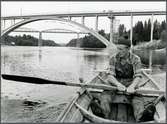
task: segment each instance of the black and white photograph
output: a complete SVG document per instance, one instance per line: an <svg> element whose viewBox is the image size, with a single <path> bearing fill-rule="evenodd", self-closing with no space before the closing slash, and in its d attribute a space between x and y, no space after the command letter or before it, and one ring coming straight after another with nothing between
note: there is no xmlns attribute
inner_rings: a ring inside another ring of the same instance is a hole
<svg viewBox="0 0 167 124"><path fill-rule="evenodd" d="M24 1L1 1L1 123L97 123L166 123L166 42L167 38L166 9L166 1L118 1Z"/></svg>

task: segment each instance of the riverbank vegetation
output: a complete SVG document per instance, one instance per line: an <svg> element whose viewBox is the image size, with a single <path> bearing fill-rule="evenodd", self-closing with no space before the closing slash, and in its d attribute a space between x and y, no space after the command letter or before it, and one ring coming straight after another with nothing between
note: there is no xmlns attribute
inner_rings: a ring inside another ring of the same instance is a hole
<svg viewBox="0 0 167 124"><path fill-rule="evenodd" d="M165 30L161 32L161 35L159 40L154 40L151 42L147 42L141 43L135 46L134 49L149 49L153 50L158 49L165 49L166 48L166 44L167 34L166 36L167 32Z"/></svg>
<svg viewBox="0 0 167 124"><path fill-rule="evenodd" d="M151 35L151 21L149 18L148 22L146 21L145 20L144 25L142 21L138 21L133 28L133 45L134 45L144 42L149 42L151 38L150 33ZM161 23L156 20L154 23L153 35L153 39L155 40L159 40L161 36L162 31L166 30L166 23L167 22L163 21ZM129 29L128 34L130 34L130 30Z"/></svg>
<svg viewBox="0 0 167 124"><path fill-rule="evenodd" d="M136 45L149 42L150 41L151 27L151 21L149 18L149 20L144 22L144 24L142 21L138 21L133 28L133 45ZM77 39L73 39L65 46L76 47L80 47L97 48L105 48L106 46L100 41L92 35L90 34L87 35L81 38ZM166 30L166 23L167 22L163 21L161 23L156 20L154 23L153 36L154 42L155 42L160 39L162 31ZM114 33L113 40L114 38L114 43L120 37L122 37L124 35L128 35L130 38L130 30L126 30L124 24L120 24L118 29L118 33ZM105 37L105 38L109 40L110 38L110 34L105 32L104 30L100 30L98 33Z"/></svg>
<svg viewBox="0 0 167 124"><path fill-rule="evenodd" d="M102 42L92 35L90 34L87 35L82 38L76 39L72 39L69 43L68 42L66 46L74 47L78 46L76 47L92 48L105 48L106 47ZM104 30L100 30L98 33L104 37L108 39L108 37L106 33L105 34Z"/></svg>
<svg viewBox="0 0 167 124"><path fill-rule="evenodd" d="M2 44L5 45L9 45L24 46L38 46L38 41L39 39L34 37L30 35L25 35L25 34L22 36L19 35L18 37L17 35L15 36L6 35L3 40ZM43 40L42 38L42 46L60 46L60 45L51 40Z"/></svg>

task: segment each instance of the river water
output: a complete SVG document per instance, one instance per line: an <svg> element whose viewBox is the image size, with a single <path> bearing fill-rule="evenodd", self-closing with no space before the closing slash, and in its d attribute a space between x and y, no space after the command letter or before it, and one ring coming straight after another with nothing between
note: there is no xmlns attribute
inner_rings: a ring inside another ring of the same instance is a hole
<svg viewBox="0 0 167 124"><path fill-rule="evenodd" d="M62 47L42 47L40 48L36 47L6 46L2 46L1 49L1 74L12 74L16 75L33 76L53 80L79 83L79 78L83 78L85 82L87 81L97 74L96 70L102 70L108 67L108 61L109 59L108 54L108 50L104 49L88 49L88 50L72 48ZM63 109L65 105L69 102L78 89L73 87L66 86L50 85L40 85L4 80L1 77L1 94L2 100L1 104L2 108L1 113L1 121L4 122L54 122L59 114Z"/></svg>
<svg viewBox="0 0 167 124"><path fill-rule="evenodd" d="M88 81L90 79L96 74L95 70L99 70L107 68L108 62L107 52L105 49L93 50L94 51L80 49L60 47L40 47L42 48L34 47L21 47L5 46L1 48L1 73L10 74L29 76L33 76L53 80L72 82L79 82L80 77L84 79L84 81ZM34 117L30 117L33 119L28 119L30 115L26 117L20 116L24 113L29 114L30 110L25 112L26 105L21 101L28 101L31 103L38 103L45 106L50 105L48 106L54 105L55 108L60 105L68 103L78 88L64 86L52 85L45 85L27 84L27 83L4 80L1 78L2 83L1 88L1 92L2 96L5 100L4 105L2 102L2 121L7 122L28 122L34 121ZM15 103L16 101L20 100L20 103ZM14 111L12 107L18 108ZM12 102L12 104L7 104L10 103Z"/></svg>

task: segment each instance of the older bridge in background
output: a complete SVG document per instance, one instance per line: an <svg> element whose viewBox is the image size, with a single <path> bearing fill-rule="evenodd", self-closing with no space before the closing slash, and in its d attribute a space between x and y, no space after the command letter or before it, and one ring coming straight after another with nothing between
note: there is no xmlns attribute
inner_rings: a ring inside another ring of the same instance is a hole
<svg viewBox="0 0 167 124"><path fill-rule="evenodd" d="M41 31L30 28L18 28L13 31L14 32L22 32L35 33L39 33L39 37L38 46L42 46L42 34L45 33L58 33L73 34L77 34L76 37L77 35L77 40L79 40L79 38L80 36L78 35L83 34L88 34L88 32L80 32L72 30L61 28L63 29L58 28L54 29L49 29L43 30ZM80 45L79 42L77 42L77 47L81 46Z"/></svg>

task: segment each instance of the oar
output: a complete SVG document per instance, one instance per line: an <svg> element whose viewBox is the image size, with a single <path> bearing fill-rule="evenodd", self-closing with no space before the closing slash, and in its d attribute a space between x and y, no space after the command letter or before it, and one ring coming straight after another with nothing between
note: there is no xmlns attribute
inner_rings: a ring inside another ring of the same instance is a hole
<svg viewBox="0 0 167 124"><path fill-rule="evenodd" d="M39 78L35 77L23 76L14 75L2 74L2 78L6 79L7 80L18 81L26 83L39 84L55 84L59 85L74 86L78 87L91 88L97 89L108 90L113 90L122 91L122 90L116 87L112 86L105 85L101 84L96 84L80 83L73 83L69 82L55 81ZM134 93L139 94L143 95L142 94L144 93L145 94L160 94L164 93L164 91L156 90L143 89L139 89Z"/></svg>
<svg viewBox="0 0 167 124"><path fill-rule="evenodd" d="M99 84L95 84L97 85L94 84L80 83L63 82L65 81L61 82L63 81L55 81L39 78L35 77L23 76L14 75L2 74L2 78L7 80L18 81L26 83L39 84L55 84L59 85L74 86L78 87L91 88L99 89L108 90L120 90L117 87L100 84L102 85Z"/></svg>

